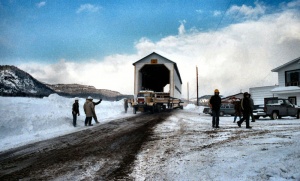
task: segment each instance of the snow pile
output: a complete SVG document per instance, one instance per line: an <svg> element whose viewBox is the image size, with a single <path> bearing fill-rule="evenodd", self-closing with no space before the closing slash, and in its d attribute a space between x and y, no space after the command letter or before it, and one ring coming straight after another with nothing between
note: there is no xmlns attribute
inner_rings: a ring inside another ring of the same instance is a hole
<svg viewBox="0 0 300 181"><path fill-rule="evenodd" d="M80 115L77 120L77 126L75 129L72 123L73 119L71 111L72 111L72 105L75 99L62 97L56 94L52 94L48 97L40 98L9 97L0 97L1 106L0 113L0 144L1 146L0 151L29 143L33 141L38 141L80 130L87 128L84 125L85 115L83 110L83 106L85 99L79 99L79 103ZM100 122L100 124L116 118L127 116L131 116L134 114L124 114L123 100L120 101L114 102L103 101L98 105L95 108L96 113ZM130 112L129 108L128 112Z"/></svg>

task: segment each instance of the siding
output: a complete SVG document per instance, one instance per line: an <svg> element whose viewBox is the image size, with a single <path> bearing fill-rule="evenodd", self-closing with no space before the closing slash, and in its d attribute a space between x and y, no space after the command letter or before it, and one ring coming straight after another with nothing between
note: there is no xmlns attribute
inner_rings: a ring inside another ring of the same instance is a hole
<svg viewBox="0 0 300 181"><path fill-rule="evenodd" d="M285 87L285 72L288 71L299 69L300 69L300 64L298 62L294 62L293 64L288 65L284 67L278 71L278 83L280 87Z"/></svg>
<svg viewBox="0 0 300 181"><path fill-rule="evenodd" d="M250 88L249 91L251 95L251 97L253 100L255 105L263 105L264 103L264 98L269 97L274 97L278 96L275 94L274 96L273 93L270 91L273 89L279 86L265 86L263 87L258 87Z"/></svg>

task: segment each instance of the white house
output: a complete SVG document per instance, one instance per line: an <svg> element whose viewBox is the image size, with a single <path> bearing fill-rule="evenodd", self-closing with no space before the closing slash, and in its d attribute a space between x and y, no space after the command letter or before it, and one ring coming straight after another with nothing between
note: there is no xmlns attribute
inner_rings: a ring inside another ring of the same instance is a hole
<svg viewBox="0 0 300 181"><path fill-rule="evenodd" d="M286 98L288 98L293 104L300 105L300 57L299 57L270 71L274 72L278 72L278 84L279 86L271 90L272 93L277 95L277 97Z"/></svg>
<svg viewBox="0 0 300 181"><path fill-rule="evenodd" d="M258 105L264 103L264 98L267 97L274 97L285 98L289 99L292 103L297 105L300 106L300 57L299 57L280 66L270 71L274 72L278 72L278 85L273 86L269 86L259 87L250 88L249 91L253 100L254 100L254 104Z"/></svg>

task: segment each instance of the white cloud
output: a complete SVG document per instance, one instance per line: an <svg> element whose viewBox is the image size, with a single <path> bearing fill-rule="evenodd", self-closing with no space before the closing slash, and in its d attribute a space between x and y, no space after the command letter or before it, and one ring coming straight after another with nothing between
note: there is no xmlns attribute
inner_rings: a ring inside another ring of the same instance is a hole
<svg viewBox="0 0 300 181"><path fill-rule="evenodd" d="M300 7L300 0L294 0L296 1L292 1L287 4L287 7L291 8L296 7Z"/></svg>
<svg viewBox="0 0 300 181"><path fill-rule="evenodd" d="M219 11L215 10L214 12L213 10L213 16L215 16L216 17L221 15L222 14L221 11Z"/></svg>
<svg viewBox="0 0 300 181"><path fill-rule="evenodd" d="M264 14L266 10L266 7L263 5L257 2L255 2L255 7L243 5L241 6L233 5L226 13L227 15L240 16L245 16L247 18L257 18L259 16Z"/></svg>
<svg viewBox="0 0 300 181"><path fill-rule="evenodd" d="M182 21L180 21L180 25L178 29L179 36L180 35L186 34L185 33L185 29L184 24L187 22L184 20Z"/></svg>
<svg viewBox="0 0 300 181"><path fill-rule="evenodd" d="M46 5L46 3L47 2L43 1L38 3L35 5L39 8L40 8Z"/></svg>
<svg viewBox="0 0 300 181"><path fill-rule="evenodd" d="M94 13L99 11L100 7L98 6L97 6L90 4L84 4L80 6L76 12L77 13L85 12L89 12Z"/></svg>
<svg viewBox="0 0 300 181"><path fill-rule="evenodd" d="M186 97L186 85L189 81L190 93L190 97L196 97L196 65L199 69L199 95L211 94L215 88L219 89L223 95L235 94L241 91L239 90L248 91L249 87L273 85L278 83L277 74L271 72L271 70L291 60L300 56L299 50L300 44L300 18L298 12L286 10L283 12L270 15L265 15L255 20L234 24L219 30L210 32L190 31L186 31L184 27L185 22L181 22L179 29L179 35L175 36L167 36L156 42L146 38L142 38L136 42L135 47L138 53L130 55L114 55L106 57L102 60L87 60L84 62L78 63L70 61L62 60L56 64L46 66L39 64L25 64L18 66L31 74L39 80L50 83L78 83L90 85L100 88L115 90L125 94L133 94L133 88L134 68L132 64L150 53L155 52L177 63L183 82L182 89L183 97Z"/></svg>

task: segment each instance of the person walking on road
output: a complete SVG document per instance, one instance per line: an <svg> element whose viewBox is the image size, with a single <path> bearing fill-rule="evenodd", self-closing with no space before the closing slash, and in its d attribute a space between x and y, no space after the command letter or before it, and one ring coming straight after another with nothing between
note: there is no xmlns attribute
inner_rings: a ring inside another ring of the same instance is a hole
<svg viewBox="0 0 300 181"><path fill-rule="evenodd" d="M85 115L86 113L85 126L89 125L87 126L93 126L93 124L91 124L92 119L93 115L95 115L94 105L92 101L93 99L90 95L86 100L86 101L83 107L84 109Z"/></svg>
<svg viewBox="0 0 300 181"><path fill-rule="evenodd" d="M212 127L217 128L219 128L219 118L221 103L221 99L219 95L219 93L220 93L218 89L215 89L214 94L215 95L211 97L209 102L212 110Z"/></svg>
<svg viewBox="0 0 300 181"><path fill-rule="evenodd" d="M79 98L77 97L76 96L75 101L73 104L72 108L73 122L73 126L76 127L77 121L77 115L80 116L79 107Z"/></svg>
<svg viewBox="0 0 300 181"><path fill-rule="evenodd" d="M92 102L94 106L94 113L93 117L96 123L99 123L98 118L97 120L97 116L95 112L95 106L101 103L102 101L102 99L101 99L97 102Z"/></svg>
<svg viewBox="0 0 300 181"><path fill-rule="evenodd" d="M237 123L240 128L241 126L241 125L245 119L246 121L246 128L251 129L249 121L251 112L251 103L249 97L249 93L247 92L244 93L244 97L241 101L241 106L243 114L243 118L239 121Z"/></svg>
<svg viewBox="0 0 300 181"><path fill-rule="evenodd" d="M235 100L234 105L235 114L233 123L237 122L236 121L236 118L239 117L239 122L241 119L241 113L242 115L241 111L242 113L241 108L241 102L240 101L236 101Z"/></svg>
<svg viewBox="0 0 300 181"><path fill-rule="evenodd" d="M252 98L251 99L251 94L249 94L249 98L250 102L251 110L250 114L251 118L252 121L250 122L255 122L255 118L253 114L254 106L254 102Z"/></svg>
<svg viewBox="0 0 300 181"><path fill-rule="evenodd" d="M126 97L124 100L124 105L125 113L127 113L128 105L128 99Z"/></svg>

